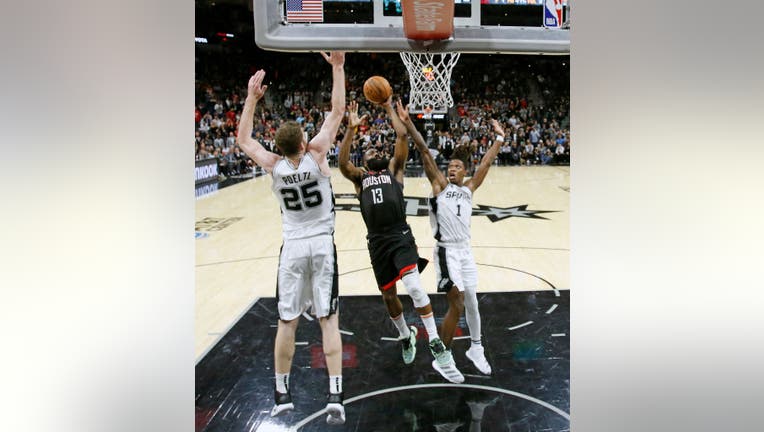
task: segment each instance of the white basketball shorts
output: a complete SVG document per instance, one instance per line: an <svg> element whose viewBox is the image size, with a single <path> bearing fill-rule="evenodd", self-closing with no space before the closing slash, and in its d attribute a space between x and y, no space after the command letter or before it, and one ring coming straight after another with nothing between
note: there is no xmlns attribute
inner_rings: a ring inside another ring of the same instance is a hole
<svg viewBox="0 0 764 432"><path fill-rule="evenodd" d="M434 247L434 257L436 276L437 292L446 292L450 290L453 285L457 285L458 290L463 292L467 288L477 288L478 274L474 258L470 248L448 248L441 246Z"/></svg>
<svg viewBox="0 0 764 432"><path fill-rule="evenodd" d="M325 317L338 311L338 277L336 257L336 249L331 235L321 235L305 239L285 240L281 248L277 280L277 290L276 295L280 320L288 321L297 318L312 305L312 313L318 317Z"/></svg>

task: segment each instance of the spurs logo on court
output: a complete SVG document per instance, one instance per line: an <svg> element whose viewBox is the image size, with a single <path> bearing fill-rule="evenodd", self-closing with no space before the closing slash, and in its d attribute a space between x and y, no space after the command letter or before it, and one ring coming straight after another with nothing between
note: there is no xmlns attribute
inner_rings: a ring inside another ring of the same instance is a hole
<svg viewBox="0 0 764 432"><path fill-rule="evenodd" d="M472 211L472 216L485 216L492 222L496 222L513 217L548 220L548 218L538 215L545 213L558 212L553 210L527 210L527 204L518 206L506 207L507 208L482 205L478 204ZM428 199L421 197L404 197L407 216L425 216L429 215ZM353 199L354 203L339 203L335 204L335 210L346 211L360 212L360 207L356 195L348 193L335 194L335 199Z"/></svg>

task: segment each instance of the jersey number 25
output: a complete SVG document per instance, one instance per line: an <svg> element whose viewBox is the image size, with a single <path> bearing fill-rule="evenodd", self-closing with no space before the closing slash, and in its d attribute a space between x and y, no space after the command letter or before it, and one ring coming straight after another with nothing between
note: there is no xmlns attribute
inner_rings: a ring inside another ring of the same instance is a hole
<svg viewBox="0 0 764 432"><path fill-rule="evenodd" d="M321 204L323 200L321 193L317 190L310 190L313 188L318 187L318 182L316 181L301 186L299 189L295 188L285 188L280 191L283 197L285 207L287 210L298 211L303 209L303 207L315 207Z"/></svg>

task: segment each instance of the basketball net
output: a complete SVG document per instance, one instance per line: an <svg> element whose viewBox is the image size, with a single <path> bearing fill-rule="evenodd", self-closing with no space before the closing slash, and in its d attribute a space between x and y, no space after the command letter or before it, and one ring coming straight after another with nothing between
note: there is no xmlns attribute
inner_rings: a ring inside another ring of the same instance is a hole
<svg viewBox="0 0 764 432"><path fill-rule="evenodd" d="M451 73L459 58L460 53L456 52L431 53L425 52L400 52L401 57L407 69L410 83L409 112L414 113L423 113L429 107L432 112L444 113L454 104L450 89Z"/></svg>

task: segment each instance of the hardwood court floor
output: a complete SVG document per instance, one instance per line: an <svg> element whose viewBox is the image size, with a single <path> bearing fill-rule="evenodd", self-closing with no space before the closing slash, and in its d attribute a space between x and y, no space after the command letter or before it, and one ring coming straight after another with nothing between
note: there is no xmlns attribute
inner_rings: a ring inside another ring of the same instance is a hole
<svg viewBox="0 0 764 432"><path fill-rule="evenodd" d="M473 198L472 243L479 272L478 292L538 291L569 288L569 167L548 166L536 167L498 167L494 166ZM275 296L276 270L281 239L279 206L270 189L270 176L262 176L220 190L212 195L198 199L196 205L196 268L195 355L198 362L259 298ZM338 257L340 295L378 295L366 248L364 224L357 205L352 184L333 168L332 183L337 209L335 235ZM406 177L404 191L407 201L408 222L411 226L422 256L431 259L434 242L424 199L429 195L430 187L426 177ZM422 273L422 282L428 293L435 293L434 269L431 264Z"/></svg>

